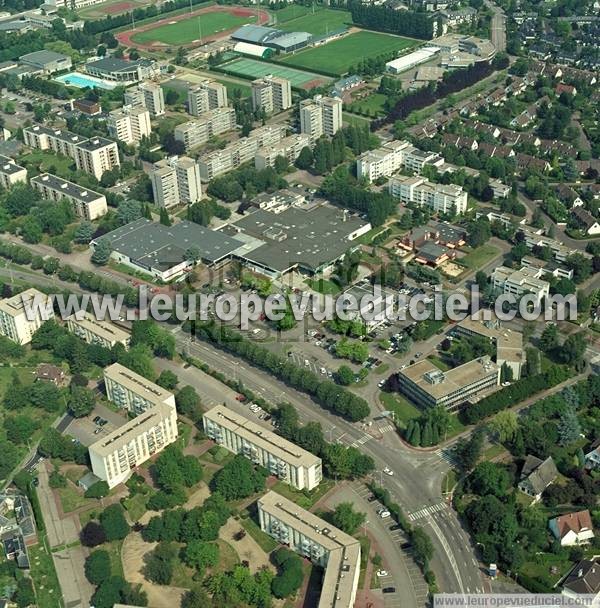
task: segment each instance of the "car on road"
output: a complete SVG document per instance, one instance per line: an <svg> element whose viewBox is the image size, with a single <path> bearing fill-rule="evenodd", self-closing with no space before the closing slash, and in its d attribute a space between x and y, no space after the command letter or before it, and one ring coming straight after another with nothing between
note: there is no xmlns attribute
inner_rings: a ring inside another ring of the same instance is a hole
<svg viewBox="0 0 600 608"><path fill-rule="evenodd" d="M386 587L382 589L382 593L387 594L395 593L396 592L396 588L394 587Z"/></svg>
<svg viewBox="0 0 600 608"><path fill-rule="evenodd" d="M96 416L93 420L94 423L98 424L101 419L101 417L100 416Z"/></svg>
<svg viewBox="0 0 600 608"><path fill-rule="evenodd" d="M385 467L382 472L389 476L393 476L394 474L393 469L392 471L389 467Z"/></svg>
<svg viewBox="0 0 600 608"><path fill-rule="evenodd" d="M381 569L376 572L376 576L379 577L385 577L389 574L387 570L385 570Z"/></svg>
<svg viewBox="0 0 600 608"><path fill-rule="evenodd" d="M414 354L416 359L420 358L423 354L422 352L418 352Z"/></svg>
<svg viewBox="0 0 600 608"><path fill-rule="evenodd" d="M387 509L383 508L382 508L377 511L377 513L380 518L384 519L390 517L390 513Z"/></svg>

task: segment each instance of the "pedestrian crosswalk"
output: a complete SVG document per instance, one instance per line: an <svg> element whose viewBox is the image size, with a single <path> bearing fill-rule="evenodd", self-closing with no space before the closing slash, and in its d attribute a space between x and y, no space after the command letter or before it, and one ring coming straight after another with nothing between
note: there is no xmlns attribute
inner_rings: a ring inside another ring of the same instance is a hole
<svg viewBox="0 0 600 608"><path fill-rule="evenodd" d="M372 438L370 435L364 435L352 443L351 442L351 447L357 447L364 444Z"/></svg>
<svg viewBox="0 0 600 608"><path fill-rule="evenodd" d="M395 430L395 428L392 424L388 424L377 428L378 429L380 433L384 433L389 432Z"/></svg>
<svg viewBox="0 0 600 608"><path fill-rule="evenodd" d="M440 449L434 453L442 460L454 466L457 464L455 456L451 450L444 449Z"/></svg>
<svg viewBox="0 0 600 608"><path fill-rule="evenodd" d="M409 514L408 517L409 521L412 521L433 515L434 513L443 511L446 507L445 503L440 503L423 508L415 512Z"/></svg>

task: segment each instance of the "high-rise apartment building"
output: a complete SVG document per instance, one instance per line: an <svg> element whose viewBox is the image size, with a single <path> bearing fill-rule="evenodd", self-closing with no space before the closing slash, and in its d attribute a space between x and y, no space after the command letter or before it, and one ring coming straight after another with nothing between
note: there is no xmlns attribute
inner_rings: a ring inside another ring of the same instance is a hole
<svg viewBox="0 0 600 608"><path fill-rule="evenodd" d="M226 87L222 84L211 80L206 80L198 84L188 90L188 112L194 116L199 116L204 113L217 108L227 107L228 100Z"/></svg>
<svg viewBox="0 0 600 608"><path fill-rule="evenodd" d="M297 158L303 148L311 145L311 136L305 133L291 135L274 144L267 147L260 148L256 153L255 158L255 167L260 170L269 167L273 167L277 157L283 157L292 165Z"/></svg>
<svg viewBox="0 0 600 608"><path fill-rule="evenodd" d="M301 133L309 134L313 141L323 135L332 136L342 127L342 107L343 103L341 99L317 95L311 100L307 99L300 102L300 119Z"/></svg>
<svg viewBox="0 0 600 608"><path fill-rule="evenodd" d="M52 303L50 297L34 288L30 288L21 293L5 299L0 300L0 334L19 344L26 344L30 343L33 335L38 328L47 320L54 318Z"/></svg>
<svg viewBox="0 0 600 608"><path fill-rule="evenodd" d="M262 78L252 81L252 102L254 110L261 109L268 114L280 112L291 107L292 103L291 88L291 84L289 80L269 75L267 75Z"/></svg>
<svg viewBox="0 0 600 608"><path fill-rule="evenodd" d="M112 488L126 481L131 476L135 469L176 440L178 435L176 408L159 403L89 446L89 454L93 473L101 479L107 482L108 486Z"/></svg>
<svg viewBox="0 0 600 608"><path fill-rule="evenodd" d="M96 179L100 180L104 172L120 166L120 162L118 148L116 142L99 137L95 137L75 146L75 161L77 169L81 170L94 175Z"/></svg>
<svg viewBox="0 0 600 608"><path fill-rule="evenodd" d="M160 85L151 81L140 83L137 87L129 89L124 93L124 101L125 105L140 106L145 107L153 117L164 115L165 111L164 92Z"/></svg>
<svg viewBox="0 0 600 608"><path fill-rule="evenodd" d="M200 170L196 161L186 156L164 159L156 163L150 175L154 200L157 206L166 208L181 204L191 204L199 201L202 197Z"/></svg>
<svg viewBox="0 0 600 608"><path fill-rule="evenodd" d="M82 314L73 314L67 320L67 326L70 332L76 335L89 344L98 344L106 348L111 348L118 344L122 344L125 348L129 348L130 338L130 333L107 320L99 320L94 315L86 311Z"/></svg>
<svg viewBox="0 0 600 608"><path fill-rule="evenodd" d="M231 130L235 128L236 123L235 112L234 108L222 107L205 112L196 119L185 122L176 126L174 132L175 139L183 143L187 152L188 151L205 143L212 137Z"/></svg>
<svg viewBox="0 0 600 608"><path fill-rule="evenodd" d="M321 459L241 415L224 406L218 405L203 415L203 425L206 435L235 454L241 454L299 490L305 489L312 490L322 481L322 466Z"/></svg>
<svg viewBox="0 0 600 608"><path fill-rule="evenodd" d="M112 137L129 145L135 145L139 143L143 137L148 137L151 133L150 111L142 106L125 105L121 108L110 112L107 121L107 125L109 133Z"/></svg>
<svg viewBox="0 0 600 608"><path fill-rule="evenodd" d="M45 173L35 177L30 180L30 185L40 193L44 199L58 201L64 199L70 202L74 212L78 217L90 221L92 221L106 214L108 210L106 198L103 194L84 188L72 182L63 179L57 176Z"/></svg>
<svg viewBox="0 0 600 608"><path fill-rule="evenodd" d="M175 399L172 393L122 365L115 363L104 369L104 383L108 399L123 409L137 415L150 409L158 404L166 405L175 410Z"/></svg>

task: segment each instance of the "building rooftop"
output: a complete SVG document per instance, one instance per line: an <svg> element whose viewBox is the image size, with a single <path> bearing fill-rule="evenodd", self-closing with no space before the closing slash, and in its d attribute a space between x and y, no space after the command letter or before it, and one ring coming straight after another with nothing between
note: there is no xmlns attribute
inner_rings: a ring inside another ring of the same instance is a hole
<svg viewBox="0 0 600 608"><path fill-rule="evenodd" d="M486 356L468 362L447 371L443 372L429 360L424 359L398 372L409 379L421 389L437 400L441 399L486 376L499 368Z"/></svg>
<svg viewBox="0 0 600 608"><path fill-rule="evenodd" d="M117 362L104 369L104 379L109 379L144 398L149 401L156 403L163 403L173 398L173 393L163 388Z"/></svg>
<svg viewBox="0 0 600 608"><path fill-rule="evenodd" d="M320 458L281 437L275 433L222 405L218 405L204 414L204 419L211 420L237 434L281 459L295 466L300 466L308 468L320 462Z"/></svg>
<svg viewBox="0 0 600 608"><path fill-rule="evenodd" d="M64 195L84 203L94 201L100 198L104 198L103 194L83 188L75 183L65 180L57 176L51 174L45 173L31 179L31 183L39 183L52 189L64 192Z"/></svg>
<svg viewBox="0 0 600 608"><path fill-rule="evenodd" d="M252 43L260 44L260 43L283 34L283 31L268 27L257 25L247 24L239 28L231 34L231 38L235 40L240 40Z"/></svg>
<svg viewBox="0 0 600 608"><path fill-rule="evenodd" d="M13 175L22 171L27 171L24 167L17 165L12 158L0 154L0 172L9 175Z"/></svg>
<svg viewBox="0 0 600 608"><path fill-rule="evenodd" d="M533 455L528 455L524 463L521 473L521 480L526 479L530 482L531 487L536 494L540 494L544 491L546 487L554 481L558 475L558 471L551 456L543 461Z"/></svg>
<svg viewBox="0 0 600 608"><path fill-rule="evenodd" d="M21 62L42 66L57 61L63 61L69 59L67 55L47 50L41 50L26 54L20 57Z"/></svg>
<svg viewBox="0 0 600 608"><path fill-rule="evenodd" d="M107 146L115 144L116 143L112 140L101 137L95 137L88 140L84 141L77 146L80 148L92 152L103 148Z"/></svg>
<svg viewBox="0 0 600 608"><path fill-rule="evenodd" d="M145 218L141 218L96 239L96 243L106 239L110 241L113 250L146 267L166 270L185 261L186 250L193 247L199 249L201 259L206 263L214 263L229 255L242 245L242 241L238 239L188 221L183 221L168 227Z"/></svg>
<svg viewBox="0 0 600 608"><path fill-rule="evenodd" d="M132 419L111 433L89 446L89 450L100 456L107 456L138 438L142 433L146 432L159 425L161 421L170 418L173 414L173 407L162 403L156 403L152 408Z"/></svg>
<svg viewBox="0 0 600 608"><path fill-rule="evenodd" d="M107 320L99 320L92 314L86 311L81 319L77 318L78 314L74 314L66 320L71 321L81 327L100 337L109 341L124 342L128 340L130 336L129 332L124 330Z"/></svg>
<svg viewBox="0 0 600 608"><path fill-rule="evenodd" d="M109 57L86 63L86 67L92 67L98 70L109 72L128 72L140 66L151 66L154 62L148 59L140 59L133 61L128 61L121 59L112 57Z"/></svg>
<svg viewBox="0 0 600 608"><path fill-rule="evenodd" d="M30 288L9 298L1 299L0 302L0 310L12 316L23 314L25 314L25 302L29 303L33 298L41 296L46 297L43 293L34 288Z"/></svg>
<svg viewBox="0 0 600 608"><path fill-rule="evenodd" d="M600 565L597 561L584 559L576 564L564 580L562 584L563 588L578 594L591 594L596 595L600 590Z"/></svg>

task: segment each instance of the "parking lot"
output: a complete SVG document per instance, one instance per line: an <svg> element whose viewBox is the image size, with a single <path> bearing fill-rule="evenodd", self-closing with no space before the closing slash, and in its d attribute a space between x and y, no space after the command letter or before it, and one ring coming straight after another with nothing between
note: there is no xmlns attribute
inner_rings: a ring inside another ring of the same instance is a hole
<svg viewBox="0 0 600 608"><path fill-rule="evenodd" d="M87 447L93 443L101 439L127 422L127 417L120 413L115 412L103 405L97 404L93 411L89 416L82 418L73 420L65 430L65 434L70 435L77 441ZM98 424L93 420L98 417L106 423L102 424Z"/></svg>

